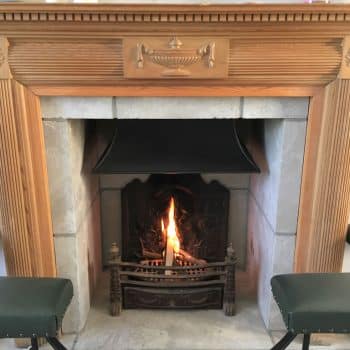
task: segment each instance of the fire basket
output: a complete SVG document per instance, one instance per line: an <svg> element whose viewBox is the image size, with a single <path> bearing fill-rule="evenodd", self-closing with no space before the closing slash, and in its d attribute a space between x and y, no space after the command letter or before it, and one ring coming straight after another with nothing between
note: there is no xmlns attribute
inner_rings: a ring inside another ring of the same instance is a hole
<svg viewBox="0 0 350 350"><path fill-rule="evenodd" d="M174 266L165 266L165 259L153 259L141 261L140 263L122 262L118 246L114 243L110 251L110 292L111 314L115 316L120 314L122 308L129 309L138 308L161 309L196 309L200 308L211 309L223 308L226 316L233 316L235 312L235 268L236 258L231 244L227 249L227 255L224 262L202 263L200 265L181 260L175 262Z"/></svg>

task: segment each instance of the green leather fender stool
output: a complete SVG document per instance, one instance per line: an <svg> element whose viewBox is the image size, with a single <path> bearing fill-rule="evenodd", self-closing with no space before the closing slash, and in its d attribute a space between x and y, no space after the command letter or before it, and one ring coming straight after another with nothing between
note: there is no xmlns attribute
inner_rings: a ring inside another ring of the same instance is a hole
<svg viewBox="0 0 350 350"><path fill-rule="evenodd" d="M70 303L73 296L73 288L72 283L69 279L51 278L33 278L11 277L0 277L0 338L31 338L31 350L38 350L38 337L45 337L54 350L67 350L57 339L57 334L61 327L62 320L66 310Z"/></svg>
<svg viewBox="0 0 350 350"><path fill-rule="evenodd" d="M288 331L286 335L271 349L274 350L285 350L298 334L304 334L303 346L302 350L309 350L310 336L313 333L350 333L350 305L349 301L350 289L350 273L308 273L306 274L294 274L276 275L271 280L272 291L275 299L280 309L283 319Z"/></svg>

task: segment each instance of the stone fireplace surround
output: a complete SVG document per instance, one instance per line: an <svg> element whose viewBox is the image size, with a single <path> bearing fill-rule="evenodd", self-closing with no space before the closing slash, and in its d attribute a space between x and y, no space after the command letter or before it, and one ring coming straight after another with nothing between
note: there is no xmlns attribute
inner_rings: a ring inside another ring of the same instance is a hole
<svg viewBox="0 0 350 350"><path fill-rule="evenodd" d="M89 172L97 158L97 151L87 145L89 141L85 133L84 119L145 118L229 118L264 119L264 143L256 156L262 170L261 174L202 174L206 182L215 178L230 189L229 241L233 242L238 256L240 273L251 283L250 288L257 290L259 308L266 327L273 330L283 328L280 317L270 292L269 281L273 274L293 271L297 219L308 110L309 98L180 98L42 97L41 101L44 127L56 258L58 275L72 279L75 287L75 297L64 321L63 330L67 332L77 332L83 328L102 267L106 262L109 246L114 241L121 242L121 222L120 189L133 178L147 179L147 175L93 175ZM238 294L248 293L247 285L242 286L239 279L237 284Z"/></svg>

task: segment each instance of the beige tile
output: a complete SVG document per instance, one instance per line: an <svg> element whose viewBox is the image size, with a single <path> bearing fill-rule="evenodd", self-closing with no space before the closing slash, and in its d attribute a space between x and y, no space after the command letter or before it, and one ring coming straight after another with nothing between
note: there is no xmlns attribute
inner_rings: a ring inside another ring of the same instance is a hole
<svg viewBox="0 0 350 350"><path fill-rule="evenodd" d="M68 308L63 321L63 331L69 333L78 332L80 328L79 321L80 323L79 300L79 293L77 252L76 235L66 236L59 235L55 237L54 244L55 242L55 247L57 270L58 277L67 278L71 280L73 284L74 296L71 303Z"/></svg>
<svg viewBox="0 0 350 350"><path fill-rule="evenodd" d="M45 96L40 98L42 112L43 118L49 119L50 118L75 119L109 119L113 118L112 97L81 97Z"/></svg>
<svg viewBox="0 0 350 350"><path fill-rule="evenodd" d="M272 119L265 121L264 139L265 138L264 150L267 164L260 174L253 174L251 177L251 191L259 204L274 231L288 234L296 232L298 209L299 204L301 179L305 140L306 125L306 121L302 120L288 120Z"/></svg>
<svg viewBox="0 0 350 350"><path fill-rule="evenodd" d="M73 194L73 186L71 170L70 122L66 121L43 121L44 129L47 165L49 181L49 187L53 226L54 233L75 233L77 224L75 213L75 206Z"/></svg>
<svg viewBox="0 0 350 350"><path fill-rule="evenodd" d="M295 118L306 119L308 115L309 98L299 97L243 97L243 118L250 119L265 119L276 118L280 119L285 118Z"/></svg>
<svg viewBox="0 0 350 350"><path fill-rule="evenodd" d="M303 162L306 134L306 129L307 125L306 121L286 120L284 123L284 140L282 148L280 171L279 191L278 200L278 207L276 221L276 232L283 233L296 233L298 213Z"/></svg>
<svg viewBox="0 0 350 350"><path fill-rule="evenodd" d="M199 119L222 118L240 118L240 97L216 97L206 98L176 97L117 97L115 100L115 108L117 117L123 119L137 118L150 119L162 119L166 118L173 119Z"/></svg>

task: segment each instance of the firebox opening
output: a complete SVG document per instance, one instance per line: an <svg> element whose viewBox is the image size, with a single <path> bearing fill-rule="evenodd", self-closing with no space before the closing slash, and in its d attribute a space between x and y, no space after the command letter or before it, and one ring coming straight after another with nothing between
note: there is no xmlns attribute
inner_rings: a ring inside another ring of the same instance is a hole
<svg viewBox="0 0 350 350"><path fill-rule="evenodd" d="M111 296L122 294L122 301L116 299L115 310L135 308L185 309L192 308L223 309L227 316L234 316L235 294L234 287L236 259L232 245L227 246L229 202L229 190L216 181L205 182L199 174L152 174L147 181L133 180L122 189L122 255L120 260L119 247L113 243L110 256L110 267L112 279Z"/></svg>
<svg viewBox="0 0 350 350"><path fill-rule="evenodd" d="M234 315L235 295L234 284L237 258L233 250L237 249L240 260L239 267L245 267L248 188L250 172L261 172L246 147L255 137L255 121L228 119L224 120L174 119L161 120L131 119L114 121L115 132L93 170L103 178L129 178L129 182L122 186L114 201L120 201L121 238L118 243L116 226L114 227L107 262L112 275L111 295L122 295L122 303L112 303L116 313L121 308L168 308L172 309L193 308L222 308L227 316ZM226 187L216 178L226 174L232 178L236 176L244 183L242 187ZM106 126L102 144L107 140L112 128ZM203 178L210 173L215 177L210 180ZM232 198L234 204L232 212L229 204ZM237 221L238 212L244 213ZM105 212L102 208L102 221Z"/></svg>
<svg viewBox="0 0 350 350"><path fill-rule="evenodd" d="M237 259L235 292L240 302L248 296L253 298L257 295L264 320L267 324L274 314L269 295L269 274L277 271L285 274L293 265L300 184L305 139L308 100L301 101L305 111L304 117L294 117L300 111L298 99L285 100L277 99L255 99L243 98L242 119L235 122L241 143L245 144L262 170L262 174L232 173L211 173L201 172L200 176L206 184L216 181L227 189L230 197L227 245L232 241ZM68 273L79 287L74 305L73 323L78 318L84 320L89 302L89 294L102 289L103 300L109 300L105 295L108 285L101 284L98 280L102 259L104 267L109 266L111 246L116 243L123 255L122 232L122 193L128 184L137 181L146 183L151 173L106 174L92 175L91 170L108 144L114 132L114 119L86 119L77 102L73 115L79 115L82 119L62 119L62 111L44 120L46 149L50 184L50 192L57 263L61 273ZM160 266L158 272L163 271L156 276L144 275L144 271L153 272L153 266L145 265L137 272L132 266L122 270L121 278L128 274L128 286L123 286L124 305L137 307L154 302L153 307L158 301L162 305L174 305L174 301L183 307L191 307L199 301L205 300L208 307L221 307L223 298L223 284L211 287L206 286L199 290L188 288L185 296L182 288L174 289L174 275L165 275L164 271L169 271L169 266ZM214 282L205 280L212 271L202 272L202 268L185 267L192 274L186 282L204 282L209 285ZM142 260L153 261L134 254L134 261L124 261L124 256L119 258L123 264L138 264ZM91 126L93 131L105 124L106 139L97 131L97 139L85 125ZM177 223L183 203L175 196L175 218ZM142 117L142 111L135 115L133 101L127 100L130 112L126 117ZM170 198L164 201L162 218L166 221L169 210ZM182 242L184 234L181 229L180 247L194 256L199 256ZM194 111L203 108L203 99L196 99ZM218 271L216 281L223 277L226 271ZM151 282L157 294L146 288ZM257 132L249 141L249 130ZM171 174L151 172L154 176ZM156 220L161 235L161 221ZM177 281L181 281L185 278L181 273ZM246 127L248 123L252 126L243 131L242 126ZM66 111L73 110L70 103ZM211 264L225 264L221 261ZM103 276L109 277L109 270ZM160 282L167 287L160 288ZM255 116L262 119L249 119ZM165 252L162 246L160 255ZM245 313L241 303L240 310ZM101 243L103 247L101 260ZM180 100L180 108L184 102ZM61 106L61 102L54 105ZM233 296L231 283L230 290Z"/></svg>

